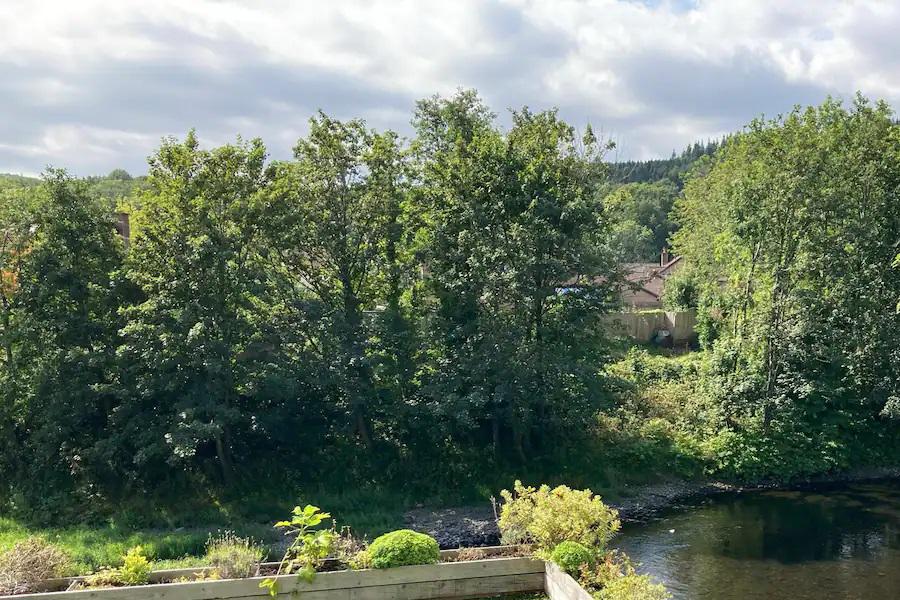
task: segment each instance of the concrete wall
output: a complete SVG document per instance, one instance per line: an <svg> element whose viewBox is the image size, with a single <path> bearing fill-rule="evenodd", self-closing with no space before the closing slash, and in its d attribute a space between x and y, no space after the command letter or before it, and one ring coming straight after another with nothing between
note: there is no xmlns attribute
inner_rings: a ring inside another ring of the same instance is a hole
<svg viewBox="0 0 900 600"><path fill-rule="evenodd" d="M640 342L648 342L661 330L667 330L672 334L674 343L678 344L695 341L697 337L695 330L696 324L696 311L671 312L663 311L646 311L644 312L628 312L611 314L606 316L606 321L611 331L630 337Z"/></svg>

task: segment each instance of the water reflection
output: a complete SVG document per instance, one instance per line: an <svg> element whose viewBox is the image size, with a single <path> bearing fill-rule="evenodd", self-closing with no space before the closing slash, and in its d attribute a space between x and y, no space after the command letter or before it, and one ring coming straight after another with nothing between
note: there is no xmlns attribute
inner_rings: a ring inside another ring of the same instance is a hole
<svg viewBox="0 0 900 600"><path fill-rule="evenodd" d="M665 583L678 599L866 599L900 598L900 482L851 485L813 492L780 491L747 493L718 497L664 516L650 523L627 526L617 544L649 572Z"/></svg>

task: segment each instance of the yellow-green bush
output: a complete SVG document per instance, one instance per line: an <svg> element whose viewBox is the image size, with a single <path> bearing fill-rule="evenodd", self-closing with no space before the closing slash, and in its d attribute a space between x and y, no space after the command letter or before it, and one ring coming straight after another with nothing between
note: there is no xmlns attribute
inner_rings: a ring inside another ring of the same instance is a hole
<svg viewBox="0 0 900 600"><path fill-rule="evenodd" d="M669 600L671 596L662 584L654 584L648 575L629 574L611 581L593 596L599 600Z"/></svg>
<svg viewBox="0 0 900 600"><path fill-rule="evenodd" d="M602 554L608 542L620 528L617 511L607 506L589 490L574 490L566 486L559 486L552 489L545 484L537 488L522 485L521 481L516 481L512 492L504 489L501 493L503 503L498 523L504 543L519 543L530 542L536 545L538 550L549 551L561 542L570 541L577 542L592 549L598 554Z"/></svg>
<svg viewBox="0 0 900 600"><path fill-rule="evenodd" d="M151 570L151 563L145 555L142 547L137 546L130 549L123 558L123 565L117 569L105 569L84 579L87 587L95 588L144 585L148 583Z"/></svg>

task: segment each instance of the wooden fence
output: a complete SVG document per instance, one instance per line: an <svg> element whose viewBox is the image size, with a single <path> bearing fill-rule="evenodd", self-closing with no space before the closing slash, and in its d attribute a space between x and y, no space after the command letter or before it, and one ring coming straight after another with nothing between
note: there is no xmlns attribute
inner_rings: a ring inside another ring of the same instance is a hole
<svg viewBox="0 0 900 600"><path fill-rule="evenodd" d="M644 343L650 342L660 330L669 330L675 344L691 343L697 339L697 335L695 331L697 320L695 311L673 311L652 310L644 311L613 313L605 316L605 326L613 333L627 336L639 342Z"/></svg>

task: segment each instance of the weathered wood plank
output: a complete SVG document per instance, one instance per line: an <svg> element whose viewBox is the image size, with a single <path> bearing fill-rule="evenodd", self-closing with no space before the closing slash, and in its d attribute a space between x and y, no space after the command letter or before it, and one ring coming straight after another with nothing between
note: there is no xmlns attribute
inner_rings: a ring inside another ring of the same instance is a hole
<svg viewBox="0 0 900 600"><path fill-rule="evenodd" d="M365 586L344 589L301 592L299 596L305 600L418 600L482 598L510 593L541 591L544 585L544 575L540 573L524 574L397 584L374 586ZM293 594L279 594L279 600L290 600Z"/></svg>
<svg viewBox="0 0 900 600"><path fill-rule="evenodd" d="M591 594L582 588L576 580L562 570L555 564L549 561L545 563L545 591L551 600L593 600Z"/></svg>

